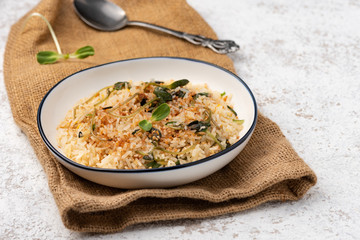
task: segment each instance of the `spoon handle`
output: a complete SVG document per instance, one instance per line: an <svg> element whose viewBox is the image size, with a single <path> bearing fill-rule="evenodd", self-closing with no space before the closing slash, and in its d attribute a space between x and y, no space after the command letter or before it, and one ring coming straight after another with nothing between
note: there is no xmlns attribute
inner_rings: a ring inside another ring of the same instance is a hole
<svg viewBox="0 0 360 240"><path fill-rule="evenodd" d="M129 25L138 26L148 28L159 31L164 32L177 37L180 38L184 39L196 45L200 45L204 47L207 47L211 49L215 52L217 53L224 54L231 53L237 51L240 47L234 41L228 40L216 40L212 39L199 35L195 35L177 31L160 26L153 24L137 21L130 21L126 24Z"/></svg>

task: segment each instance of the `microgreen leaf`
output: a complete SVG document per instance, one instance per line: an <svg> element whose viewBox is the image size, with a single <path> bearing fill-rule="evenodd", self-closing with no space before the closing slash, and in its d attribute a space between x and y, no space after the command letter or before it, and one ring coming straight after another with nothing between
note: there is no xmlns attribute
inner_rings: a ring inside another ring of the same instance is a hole
<svg viewBox="0 0 360 240"><path fill-rule="evenodd" d="M153 154L147 154L149 155L144 155L143 158L145 160L150 161L154 160L154 158Z"/></svg>
<svg viewBox="0 0 360 240"><path fill-rule="evenodd" d="M141 130L139 129L135 129L132 133L132 135L134 135L139 131Z"/></svg>
<svg viewBox="0 0 360 240"><path fill-rule="evenodd" d="M169 89L174 89L178 87L187 85L189 82L189 80L185 79L181 79L183 80L178 80L174 82L167 86Z"/></svg>
<svg viewBox="0 0 360 240"><path fill-rule="evenodd" d="M219 141L212 133L207 130L205 131L208 136L217 144L218 144L221 150L222 150L226 149L224 147Z"/></svg>
<svg viewBox="0 0 360 240"><path fill-rule="evenodd" d="M144 98L140 101L140 105L142 106L146 104L146 100L148 99Z"/></svg>
<svg viewBox="0 0 360 240"><path fill-rule="evenodd" d="M147 132L148 130L149 132L152 127L152 123L150 121L146 120L141 120L143 121L140 121L138 125L139 125L140 128Z"/></svg>
<svg viewBox="0 0 360 240"><path fill-rule="evenodd" d="M209 93L205 92L201 92L196 94L193 96L193 99L197 99L200 95L201 96L209 97Z"/></svg>
<svg viewBox="0 0 360 240"><path fill-rule="evenodd" d="M163 102L171 101L172 99L172 95L168 92L167 92L166 88L160 87L156 87L154 91L154 93L157 97L161 99L162 103Z"/></svg>
<svg viewBox="0 0 360 240"><path fill-rule="evenodd" d="M159 121L167 117L170 113L170 108L167 103L163 103L153 111L151 118L152 121Z"/></svg>
<svg viewBox="0 0 360 240"><path fill-rule="evenodd" d="M208 129L207 128L211 126L212 125L208 122L195 120L195 121L190 122L188 125L189 129L194 130L197 132L204 132Z"/></svg>
<svg viewBox="0 0 360 240"><path fill-rule="evenodd" d="M95 55L94 54L94 48L91 46L87 46L80 48L72 55L79 59L83 59L87 57Z"/></svg>
<svg viewBox="0 0 360 240"><path fill-rule="evenodd" d="M149 138L153 141L157 142L160 141L160 140L162 136L161 131L159 129L155 128L152 127L150 130L150 134Z"/></svg>
<svg viewBox="0 0 360 240"><path fill-rule="evenodd" d="M78 49L75 53L69 54L63 54L61 50L60 45L53 29L50 23L42 14L36 12L31 14L26 18L23 28L24 28L29 19L35 16L39 17L46 23L54 42L57 50L57 54L56 52L48 51L41 51L36 55L37 61L41 64L51 64L56 62L60 59L64 59L65 60L71 58L75 58L82 59L94 55L94 51L93 47L89 46L86 46Z"/></svg>
<svg viewBox="0 0 360 240"><path fill-rule="evenodd" d="M234 122L240 125L244 123L244 120L233 119L233 123Z"/></svg>
<svg viewBox="0 0 360 240"><path fill-rule="evenodd" d="M162 165L158 163L154 160L153 161L146 164L146 166L150 168L150 167L153 168L158 168Z"/></svg>
<svg viewBox="0 0 360 240"><path fill-rule="evenodd" d="M236 117L237 115L237 114L231 107L227 105L227 107Z"/></svg>
<svg viewBox="0 0 360 240"><path fill-rule="evenodd" d="M125 88L127 84L128 87L130 87L130 83L128 82L118 82L114 84L114 89L117 90L121 90Z"/></svg>
<svg viewBox="0 0 360 240"><path fill-rule="evenodd" d="M174 93L174 95L179 97L180 98L184 98L185 94L186 96L186 91L185 91L181 89L177 91Z"/></svg>
<svg viewBox="0 0 360 240"><path fill-rule="evenodd" d="M180 123L176 121L169 121L171 122L167 122L165 125L176 130L184 129L184 128L183 124Z"/></svg>
<svg viewBox="0 0 360 240"><path fill-rule="evenodd" d="M59 59L61 58L61 55L55 52L51 51L41 51L36 54L37 59L38 63L43 64L50 64L54 63Z"/></svg>
<svg viewBox="0 0 360 240"><path fill-rule="evenodd" d="M226 149L230 147L231 145L228 139L226 141Z"/></svg>
<svg viewBox="0 0 360 240"><path fill-rule="evenodd" d="M224 96L226 93L226 92L224 92L220 94L222 95L220 96Z"/></svg>

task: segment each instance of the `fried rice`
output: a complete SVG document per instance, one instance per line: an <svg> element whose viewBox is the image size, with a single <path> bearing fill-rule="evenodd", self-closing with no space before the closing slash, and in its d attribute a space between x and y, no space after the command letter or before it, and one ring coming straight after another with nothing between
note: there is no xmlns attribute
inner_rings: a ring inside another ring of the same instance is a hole
<svg viewBox="0 0 360 240"><path fill-rule="evenodd" d="M101 89L93 95L80 101L66 114L65 118L59 125L57 139L60 148L66 157L82 165L99 168L120 169L140 169L166 167L192 162L205 158L221 151L232 145L240 139L240 133L243 128L243 120L239 119L231 103L231 95L210 90L206 84L193 84L187 80L171 81L165 82L154 81L146 82L118 82L113 85ZM157 120L155 115L162 111L164 105L169 112L161 114L167 114L162 120ZM147 127L143 127L142 123L146 123Z"/></svg>

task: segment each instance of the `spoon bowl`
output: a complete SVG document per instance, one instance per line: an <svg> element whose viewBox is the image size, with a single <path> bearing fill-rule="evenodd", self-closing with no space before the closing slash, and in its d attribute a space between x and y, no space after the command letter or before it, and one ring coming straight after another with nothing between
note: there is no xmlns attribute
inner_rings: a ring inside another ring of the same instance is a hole
<svg viewBox="0 0 360 240"><path fill-rule="evenodd" d="M76 0L72 3L74 4L74 8L77 14L85 23L94 28L99 30L106 31L114 31L119 30L123 28L127 25L128 21L125 11L114 3L108 1L100 0L91 1L87 0Z"/></svg>
<svg viewBox="0 0 360 240"><path fill-rule="evenodd" d="M73 3L75 11L80 18L83 21L90 26L98 30L105 31L114 31L119 30L127 26L138 26L148 28L166 33L186 40L196 45L200 45L211 49L215 52L222 54L230 53L239 50L240 47L234 41L228 40L215 40L199 35L195 35L177 31L153 24L137 21L129 21L124 10L117 5L107 0L74 0Z"/></svg>

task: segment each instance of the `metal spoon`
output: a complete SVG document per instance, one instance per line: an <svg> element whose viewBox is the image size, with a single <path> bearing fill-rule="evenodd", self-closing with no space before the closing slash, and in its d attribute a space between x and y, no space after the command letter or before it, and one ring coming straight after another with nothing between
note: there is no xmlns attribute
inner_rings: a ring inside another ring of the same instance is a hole
<svg viewBox="0 0 360 240"><path fill-rule="evenodd" d="M167 33L177 37L182 38L196 45L200 45L204 47L207 47L218 53L223 54L234 52L238 50L239 46L234 41L226 40L215 40L199 35L195 35L173 30L153 24L137 21L129 21L124 10L117 5L106 0L74 0L73 2L76 14L87 24L96 29L104 31L112 31L119 30L127 26L139 26Z"/></svg>

